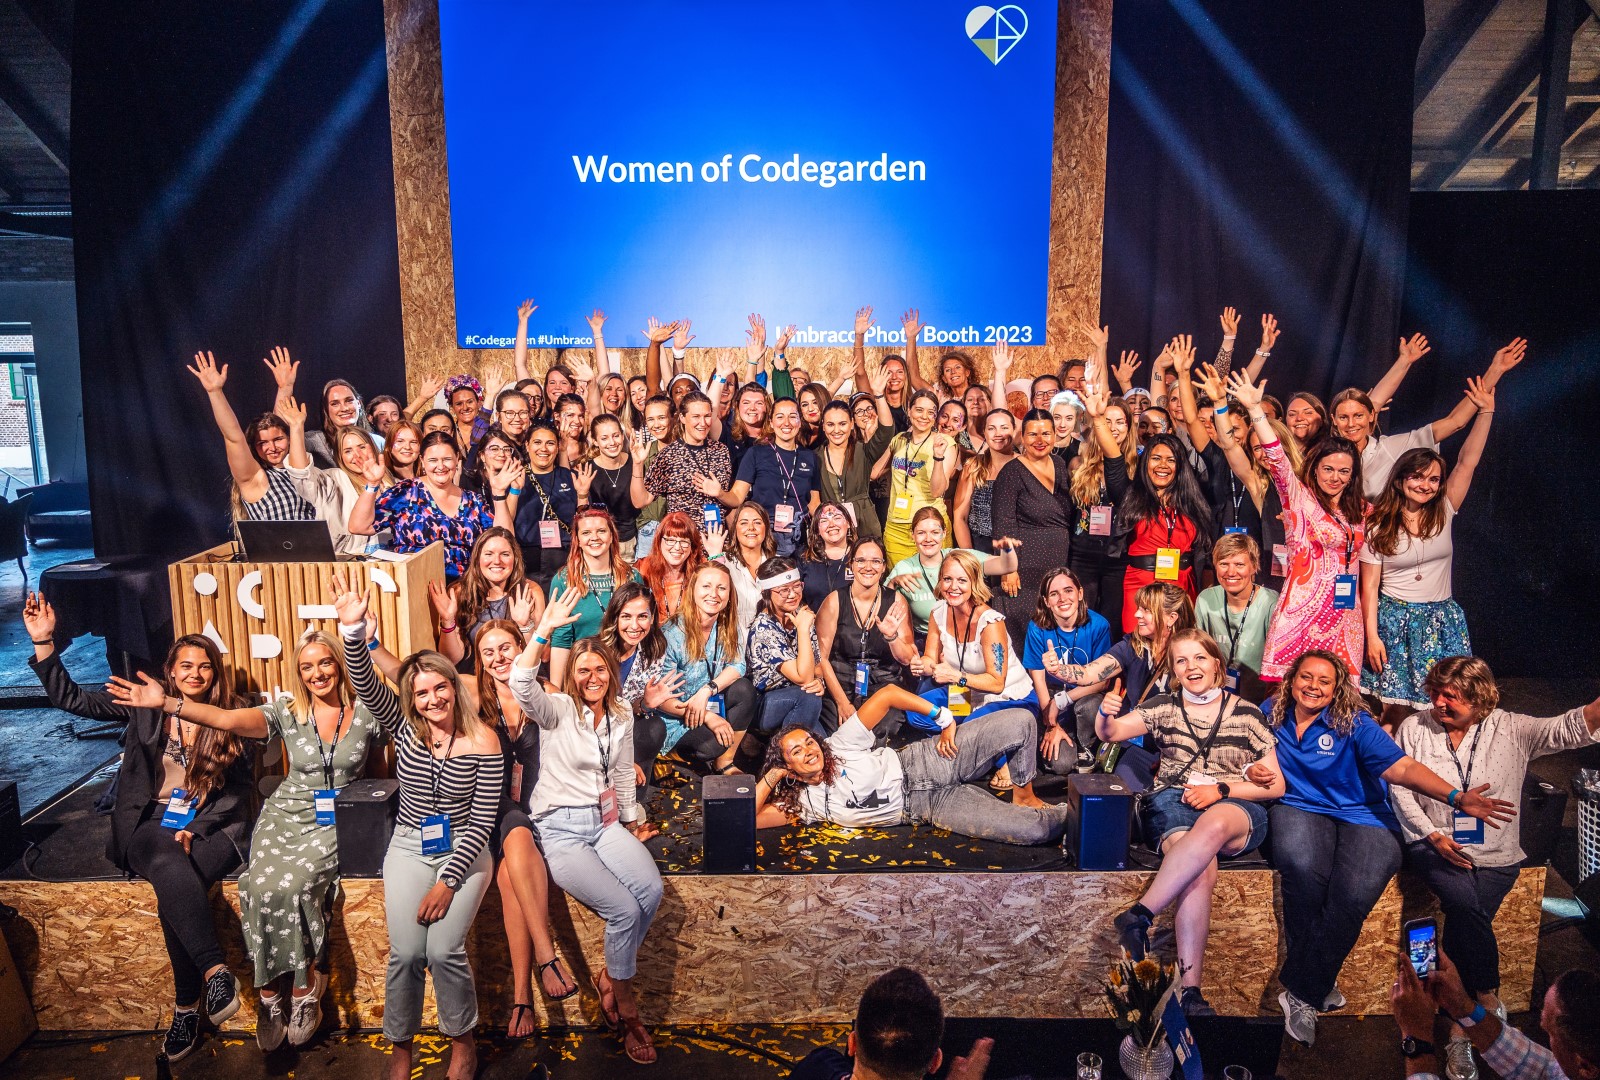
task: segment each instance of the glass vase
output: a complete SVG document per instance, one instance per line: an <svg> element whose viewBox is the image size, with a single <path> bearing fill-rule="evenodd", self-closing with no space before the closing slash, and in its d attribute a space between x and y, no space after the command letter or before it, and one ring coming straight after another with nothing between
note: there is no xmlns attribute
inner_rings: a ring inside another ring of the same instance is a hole
<svg viewBox="0 0 1600 1080"><path fill-rule="evenodd" d="M1130 1036L1125 1036L1119 1048L1119 1064L1127 1080L1167 1080L1171 1077L1174 1065L1173 1053L1164 1038L1158 1039L1153 1047L1146 1047L1138 1043Z"/></svg>

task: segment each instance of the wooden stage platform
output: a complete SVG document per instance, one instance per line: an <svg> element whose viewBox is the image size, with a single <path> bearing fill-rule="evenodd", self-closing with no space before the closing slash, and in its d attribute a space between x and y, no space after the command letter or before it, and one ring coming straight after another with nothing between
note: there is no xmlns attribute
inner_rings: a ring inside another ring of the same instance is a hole
<svg viewBox="0 0 1600 1080"><path fill-rule="evenodd" d="M862 986L891 965L907 964L927 974L952 1016L1038 1018L1105 1016L1099 983L1116 950L1110 920L1144 888L1149 872L890 872L850 873L668 874L662 907L641 954L638 987L645 1019L660 1024L849 1022ZM151 889L142 882L0 880L0 898L22 912L3 928L44 1030L146 1030L166 1021L172 988ZM1277 1015L1275 974L1282 960L1281 893L1270 869L1236 869L1219 874L1204 979L1204 994L1227 1016ZM341 1028L374 1028L381 1024L387 947L381 879L349 879L334 911L329 1008ZM1386 1014L1403 921L1436 909L1421 882L1401 876L1375 908L1339 980L1351 1013ZM1529 1007L1545 877L1543 867L1524 870L1495 922L1502 952L1503 998L1513 1013ZM554 1006L535 995L541 1025L586 1026L599 1022L587 963L600 963L602 923L558 892L551 904L562 956L586 992ZM503 1025L510 1008L509 971L497 894L492 888L474 927L473 949L484 1022ZM217 920L233 971L246 974L235 885L228 881L214 893ZM247 1032L254 1026L254 996L245 980L248 1003L225 1028ZM1170 913L1158 922L1153 945L1164 957L1172 956ZM424 1023L434 1023L431 991Z"/></svg>

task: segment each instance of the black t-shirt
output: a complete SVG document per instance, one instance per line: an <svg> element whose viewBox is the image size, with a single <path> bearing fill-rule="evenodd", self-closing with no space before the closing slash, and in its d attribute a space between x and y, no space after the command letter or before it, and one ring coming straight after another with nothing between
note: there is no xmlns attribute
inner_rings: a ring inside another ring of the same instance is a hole
<svg viewBox="0 0 1600 1080"><path fill-rule="evenodd" d="M634 505L631 493L633 462L631 455L625 455L621 469L610 469L603 466L597 461L593 461L594 475L590 490L590 503L605 506L616 522L619 541L625 543L636 538L637 532L636 522L639 511Z"/></svg>
<svg viewBox="0 0 1600 1080"><path fill-rule="evenodd" d="M853 1074L853 1059L838 1050L831 1048L819 1048L812 1051L795 1066L789 1075L789 1080L845 1080Z"/></svg>

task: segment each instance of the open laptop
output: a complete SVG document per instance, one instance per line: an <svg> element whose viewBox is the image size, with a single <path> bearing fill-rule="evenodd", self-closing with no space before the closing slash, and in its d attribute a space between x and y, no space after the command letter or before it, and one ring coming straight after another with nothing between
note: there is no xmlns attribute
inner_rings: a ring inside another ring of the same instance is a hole
<svg viewBox="0 0 1600 1080"><path fill-rule="evenodd" d="M321 520L267 521L239 520L236 525L247 562L335 562L336 556L327 524Z"/></svg>

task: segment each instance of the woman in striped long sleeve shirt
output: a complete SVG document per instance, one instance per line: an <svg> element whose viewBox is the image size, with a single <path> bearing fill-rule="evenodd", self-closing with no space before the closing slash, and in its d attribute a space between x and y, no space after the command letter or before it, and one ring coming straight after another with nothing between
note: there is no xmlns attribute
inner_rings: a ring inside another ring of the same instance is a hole
<svg viewBox="0 0 1600 1080"><path fill-rule="evenodd" d="M465 941L493 873L489 844L504 786L505 765L496 733L481 722L465 696L453 663L430 649L407 657L396 680L399 696L376 674L366 642L367 599L336 575L333 588L350 679L359 699L397 744L396 773L400 783L398 818L383 864L385 911L391 947L386 984L383 1034L395 1044L390 1076L409 1077L414 1062L413 1040L421 1020L426 967L433 974L440 1032L452 1039L451 1075L472 1075L477 1064L473 1034L478 1018L476 990Z"/></svg>

